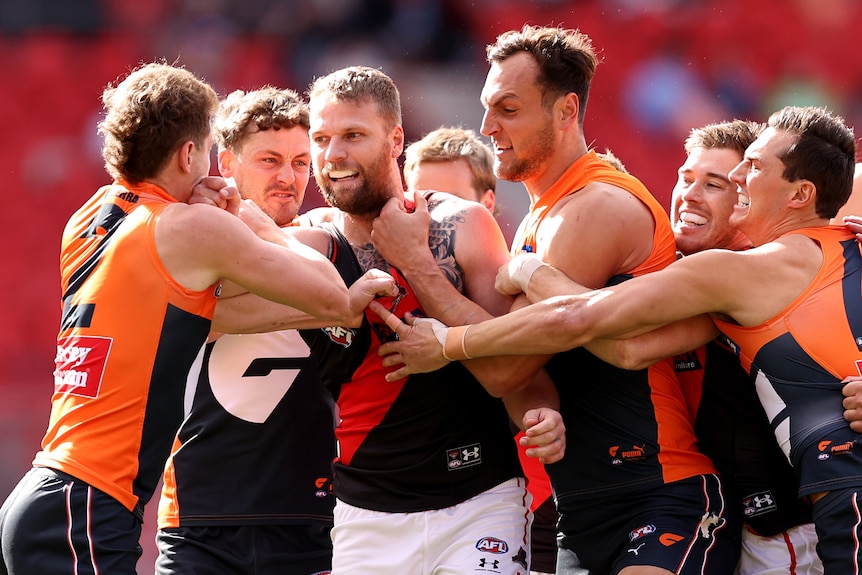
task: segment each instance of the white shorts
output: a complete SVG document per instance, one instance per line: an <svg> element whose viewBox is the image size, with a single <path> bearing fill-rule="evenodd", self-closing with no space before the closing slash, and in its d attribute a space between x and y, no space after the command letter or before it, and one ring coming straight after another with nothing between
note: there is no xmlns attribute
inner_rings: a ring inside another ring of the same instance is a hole
<svg viewBox="0 0 862 575"><path fill-rule="evenodd" d="M813 523L807 523L790 529L772 537L760 537L744 527L742 537L742 551L735 575L823 575L823 566L816 553L817 537Z"/></svg>
<svg viewBox="0 0 862 575"><path fill-rule="evenodd" d="M508 575L526 575L530 559L530 525L533 517L529 509L531 496L526 491L524 478L514 478L457 505L445 509L406 513L388 513L357 508L337 499L334 512L332 575L461 575L465 573L482 573Z"/></svg>

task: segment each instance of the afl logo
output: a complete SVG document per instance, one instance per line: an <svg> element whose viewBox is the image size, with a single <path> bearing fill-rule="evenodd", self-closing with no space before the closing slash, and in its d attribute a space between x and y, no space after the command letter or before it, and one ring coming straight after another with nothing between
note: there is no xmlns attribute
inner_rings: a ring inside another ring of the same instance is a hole
<svg viewBox="0 0 862 575"><path fill-rule="evenodd" d="M479 540L476 544L476 548L481 551L484 552L496 554L502 554L508 552L508 546L506 542L497 538L491 537L486 537Z"/></svg>
<svg viewBox="0 0 862 575"><path fill-rule="evenodd" d="M630 532L629 537L630 541L634 541L640 538L653 533L656 531L656 526L649 524L633 530L634 531Z"/></svg>

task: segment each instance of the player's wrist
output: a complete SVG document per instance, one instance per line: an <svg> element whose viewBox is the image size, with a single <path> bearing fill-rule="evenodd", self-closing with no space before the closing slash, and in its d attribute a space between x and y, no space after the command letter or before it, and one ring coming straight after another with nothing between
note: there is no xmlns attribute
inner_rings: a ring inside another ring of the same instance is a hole
<svg viewBox="0 0 862 575"><path fill-rule="evenodd" d="M512 283L523 292L526 293L529 287L531 279L536 270L546 265L537 254L529 253L523 253L517 255L511 259L508 266L509 276Z"/></svg>
<svg viewBox="0 0 862 575"><path fill-rule="evenodd" d="M458 326L449 328L446 334L443 350L443 357L450 361L456 361L473 359L466 350L466 333L470 325Z"/></svg>

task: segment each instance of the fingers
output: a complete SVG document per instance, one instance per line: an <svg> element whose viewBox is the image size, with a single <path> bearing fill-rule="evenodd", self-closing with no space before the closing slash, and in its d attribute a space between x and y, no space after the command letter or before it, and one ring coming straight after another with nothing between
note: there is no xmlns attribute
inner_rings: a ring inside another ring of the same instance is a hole
<svg viewBox="0 0 862 575"><path fill-rule="evenodd" d="M565 442L563 438L555 438L548 443L537 447L531 447L524 452L529 457L537 458L541 463L546 464L554 463L561 460L565 454Z"/></svg>
<svg viewBox="0 0 862 575"><path fill-rule="evenodd" d="M406 326L398 317L376 301L371 301L368 308L381 318L387 326L391 329L399 336L398 328L402 328L402 334Z"/></svg>
<svg viewBox="0 0 862 575"><path fill-rule="evenodd" d="M237 215L242 201L241 195L235 186L225 186L218 192L223 201L221 207L233 215Z"/></svg>

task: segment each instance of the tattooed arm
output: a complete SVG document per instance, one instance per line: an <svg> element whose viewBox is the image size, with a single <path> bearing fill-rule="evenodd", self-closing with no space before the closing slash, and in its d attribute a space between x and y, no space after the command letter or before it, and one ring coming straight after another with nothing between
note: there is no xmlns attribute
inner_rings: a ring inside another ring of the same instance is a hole
<svg viewBox="0 0 862 575"><path fill-rule="evenodd" d="M508 261L508 251L502 233L492 215L480 204L464 200L448 194L434 193L428 201L417 196L415 212L409 214L401 208L401 204L393 201L386 205L374 224L372 239L379 254L404 274L417 296L426 314L448 325L462 325L476 323L508 312L514 299L499 293L494 287L497 270ZM492 395L501 396L527 388L548 357L544 356L519 356L469 361L464 364ZM544 397L556 397L546 389L540 394Z"/></svg>

